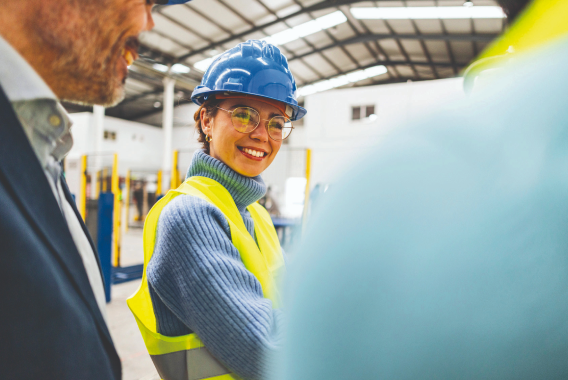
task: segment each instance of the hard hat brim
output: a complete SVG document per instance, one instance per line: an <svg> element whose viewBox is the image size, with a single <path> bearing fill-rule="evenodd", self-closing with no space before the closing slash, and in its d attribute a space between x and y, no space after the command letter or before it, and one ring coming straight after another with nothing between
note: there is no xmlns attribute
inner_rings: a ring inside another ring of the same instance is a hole
<svg viewBox="0 0 568 380"><path fill-rule="evenodd" d="M171 5L182 4L192 1L190 0L155 0L155 4L160 5Z"/></svg>
<svg viewBox="0 0 568 380"><path fill-rule="evenodd" d="M241 95L244 97L250 96L251 97L256 97L268 99L272 101L276 101L288 106L293 109L293 113L291 117L289 117L291 121L295 121L299 120L307 114L307 110L299 105L288 102L286 102L276 98L242 91L211 90L202 88L198 90L197 87L191 98L194 103L200 106L206 101L217 94L236 94Z"/></svg>

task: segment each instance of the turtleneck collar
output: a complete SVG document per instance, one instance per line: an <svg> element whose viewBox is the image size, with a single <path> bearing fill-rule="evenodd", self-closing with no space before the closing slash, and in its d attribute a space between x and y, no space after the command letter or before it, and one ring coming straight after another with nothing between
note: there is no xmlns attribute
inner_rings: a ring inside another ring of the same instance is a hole
<svg viewBox="0 0 568 380"><path fill-rule="evenodd" d="M239 174L222 162L206 154L204 150L199 150L194 155L190 166L188 170L186 178L194 176L203 176L214 180L218 182L228 190L234 200L239 212L244 212L246 207L260 199L266 192L266 186L260 175L255 177L247 177Z"/></svg>

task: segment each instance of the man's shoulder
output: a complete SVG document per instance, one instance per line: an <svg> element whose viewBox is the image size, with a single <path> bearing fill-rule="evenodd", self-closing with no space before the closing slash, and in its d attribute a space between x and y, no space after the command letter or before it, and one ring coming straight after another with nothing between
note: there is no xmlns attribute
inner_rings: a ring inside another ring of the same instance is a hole
<svg viewBox="0 0 568 380"><path fill-rule="evenodd" d="M564 207L562 191L568 191L568 153L567 113L568 93L564 88L568 82L568 71L561 69L568 64L568 49L556 49L552 46L536 55L524 57L510 64L508 73L495 85L463 101L449 106L424 119L410 124L393 133L358 163L327 197L328 211L322 212L319 221L323 225L315 229L331 231L337 226L341 226L342 234L359 237L370 244L378 239L385 244L391 242L396 245L422 244L431 236L450 236L456 239L467 234L474 236L474 228L492 228L496 234L500 228L498 220L510 220L520 209L537 214L537 210L528 211L534 204L546 207L556 204ZM537 215L544 224L557 217L555 212L545 216ZM417 234L425 239L403 240ZM442 238L441 244L450 240Z"/></svg>
<svg viewBox="0 0 568 380"><path fill-rule="evenodd" d="M501 176L504 172L516 172L522 167L524 171L541 170L544 163L563 158L568 149L568 136L565 132L568 114L565 110L568 103L568 91L564 90L568 82L568 72L564 69L568 64L568 40L564 40L530 54L526 54L513 60L502 69L502 77L492 85L459 102L445 105L427 118L414 121L391 135L361 165L360 178L375 179L384 184L389 183L375 176L368 176L367 172L378 170L404 176L404 171L427 173L434 176L444 173L444 169L466 172L477 177Z"/></svg>
<svg viewBox="0 0 568 380"><path fill-rule="evenodd" d="M69 278L69 270L62 262L53 246L40 231L32 216L21 206L19 196L15 197L11 186L6 186L4 179L0 174L0 238L3 263L0 267L0 287L5 290L0 297L3 309L10 312L0 313L0 334L9 341L18 341L17 345L1 352L0 365L4 375L10 378L53 378L54 368L61 374L58 378L111 379L119 378L120 364L118 356L97 327L96 323L75 282ZM29 365L30 356L34 358L34 365ZM66 255L73 252L57 252Z"/></svg>

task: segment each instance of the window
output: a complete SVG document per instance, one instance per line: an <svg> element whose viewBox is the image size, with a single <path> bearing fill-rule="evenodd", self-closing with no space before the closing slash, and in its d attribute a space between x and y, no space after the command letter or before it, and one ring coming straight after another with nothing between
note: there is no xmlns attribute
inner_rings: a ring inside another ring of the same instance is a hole
<svg viewBox="0 0 568 380"><path fill-rule="evenodd" d="M107 140L116 140L116 132L112 131L106 131L105 129L104 134L104 139Z"/></svg>
<svg viewBox="0 0 568 380"><path fill-rule="evenodd" d="M360 120L361 118L361 107L359 106L353 106L352 109L352 120Z"/></svg>
<svg viewBox="0 0 568 380"><path fill-rule="evenodd" d="M352 106L352 120L360 120L373 121L377 119L377 116L375 110L375 105L364 105L362 106Z"/></svg>

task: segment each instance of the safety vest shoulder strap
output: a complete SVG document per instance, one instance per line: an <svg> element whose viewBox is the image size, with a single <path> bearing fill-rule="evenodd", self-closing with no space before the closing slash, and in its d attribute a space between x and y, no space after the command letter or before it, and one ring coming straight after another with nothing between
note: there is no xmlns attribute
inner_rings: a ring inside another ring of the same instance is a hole
<svg viewBox="0 0 568 380"><path fill-rule="evenodd" d="M246 229L246 227L231 195L228 190L215 180L205 177L195 176L189 178L177 189L172 191L182 194L186 194L196 196L208 201L220 209L228 220L236 225L240 229Z"/></svg>

